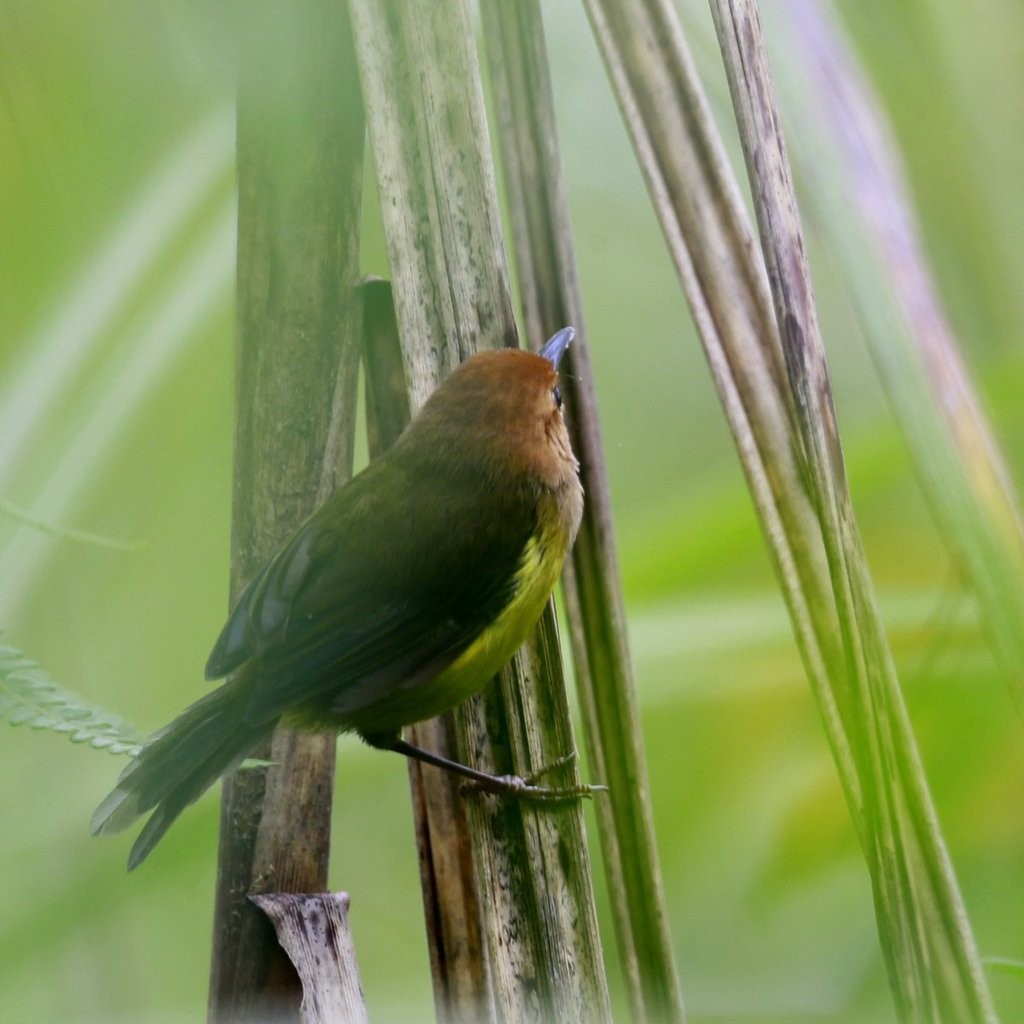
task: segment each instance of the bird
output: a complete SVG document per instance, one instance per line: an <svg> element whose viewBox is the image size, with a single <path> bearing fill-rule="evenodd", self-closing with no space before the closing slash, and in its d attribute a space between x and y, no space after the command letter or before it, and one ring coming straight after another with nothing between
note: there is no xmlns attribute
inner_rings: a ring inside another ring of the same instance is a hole
<svg viewBox="0 0 1024 1024"><path fill-rule="evenodd" d="M92 816L91 831L95 835L117 833L151 811L132 848L127 865L130 871L144 860L181 812L282 724L316 731L355 732L372 747L396 751L467 777L480 789L542 799L571 799L605 788L596 786L544 787L515 776L495 776L414 746L402 739L402 728L446 711L480 690L510 660L545 609L582 520L583 491L562 408L557 366L576 333L568 326L549 339L539 353L510 348L476 353L448 374L389 450L343 485L291 533L241 593L208 657L206 679L226 681L149 737Z"/></svg>

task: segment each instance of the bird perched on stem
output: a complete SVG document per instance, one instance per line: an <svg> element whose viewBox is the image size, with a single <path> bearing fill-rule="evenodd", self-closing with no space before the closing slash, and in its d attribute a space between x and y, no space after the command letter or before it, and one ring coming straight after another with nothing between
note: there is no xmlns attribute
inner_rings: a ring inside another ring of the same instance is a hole
<svg viewBox="0 0 1024 1024"><path fill-rule="evenodd" d="M229 679L148 740L92 817L93 834L115 833L152 810L130 853L129 870L141 863L183 809L243 758L280 723L316 730L355 731L371 746L394 750L466 776L482 789L542 799L562 799L590 794L596 787L545 788L516 777L493 776L412 746L401 739L402 727L442 713L476 692L510 659L542 614L581 522L583 494L562 411L556 366L575 334L567 327L548 340L540 354L508 349L479 353L455 369L435 391L392 448L336 492L291 535L242 593L208 658L206 677Z"/></svg>

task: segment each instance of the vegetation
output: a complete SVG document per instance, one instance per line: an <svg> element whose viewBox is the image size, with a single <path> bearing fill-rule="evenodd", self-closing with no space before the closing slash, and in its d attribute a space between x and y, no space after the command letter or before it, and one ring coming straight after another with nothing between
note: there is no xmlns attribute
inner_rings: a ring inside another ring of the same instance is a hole
<svg viewBox="0 0 1024 1024"><path fill-rule="evenodd" d="M231 476L233 24L218 8L176 0L156 14L115 2L83 19L70 10L13 2L2 48L4 208L0 303L0 501L24 513L0 522L0 622L10 640L90 704L114 707L148 731L202 693L201 663L225 611ZM894 1010L877 937L868 872L721 413L583 14L566 4L546 4L546 27L596 388L599 394L653 797L653 809L684 996L691 1020L892 1020ZM1024 937L1015 912L1024 829L1015 810L1023 778L1021 720L1015 702L1019 621L991 618L1002 594L1014 594L1012 539L975 543L962 504L943 514L920 452L938 428L900 433L876 381L881 377L898 409L902 381L878 348L878 253L843 232L844 195L815 188L820 148L792 146L806 201L808 240L849 484L900 686L980 952L992 960L991 987L1005 1019L1024 1010ZM18 1019L195 1019L205 1006L215 801L205 800L166 839L158 857L133 879L122 876L123 850L88 841L88 813L113 776L112 762L21 730L4 730L0 757L8 890L0 935L5 1010ZM849 28L892 116L919 205L943 304L994 418L996 437L1020 480L1024 360L1018 344L1022 234L1014 198L1024 144L993 112L1021 90L1021 13L1002 0L986 23L949 4L949 10L893 8L873 1L848 10ZM405 773L393 761L343 739L339 751L331 884L353 895L351 917L371 1014L376 1019L421 1019L431 1002ZM73 709L68 698L13 648L0 650L0 716L43 726L43 709L9 709L12 680ZM686 25L723 125L732 122L706 10L686 3ZM778 13L766 26L779 67L789 69L801 58L786 15L801 4L766 5ZM372 214L364 218L362 269L388 275L383 240ZM70 526L45 532L26 522L72 524L79 533L143 539L127 549L79 542ZM96 718L82 738L131 742L117 718ZM785 112L797 121L799 91L779 74ZM875 373L861 340L875 336Z"/></svg>

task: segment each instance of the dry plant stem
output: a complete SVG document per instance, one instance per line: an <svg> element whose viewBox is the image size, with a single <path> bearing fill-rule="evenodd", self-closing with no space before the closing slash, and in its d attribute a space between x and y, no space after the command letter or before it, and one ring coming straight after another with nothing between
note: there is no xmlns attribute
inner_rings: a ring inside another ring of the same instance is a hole
<svg viewBox="0 0 1024 1024"><path fill-rule="evenodd" d="M410 759L408 763L424 910L434 989L436 1015L439 1021L472 1023L481 1019L480 1008L489 1001L491 989L466 809L455 778ZM393 444L409 421L409 400L390 284L379 279L368 279L360 287L363 304L363 349L370 458L375 458ZM452 715L406 729L411 740L436 751L455 751Z"/></svg>
<svg viewBox="0 0 1024 1024"><path fill-rule="evenodd" d="M250 898L272 921L280 944L295 967L303 987L301 1018L304 1024L366 1024L368 1019L348 917L349 899L347 893L297 894L274 893Z"/></svg>
<svg viewBox="0 0 1024 1024"><path fill-rule="evenodd" d="M412 409L416 410L452 368L480 348L515 346L517 337L505 272L498 212L493 205L495 186L477 80L467 77L478 73L471 39L457 40L460 31L473 35L464 3L438 4L409 0L383 5L364 0L350 0L360 75L367 102L370 142L381 198L392 284ZM454 97L455 86L476 91Z"/></svg>
<svg viewBox="0 0 1024 1024"><path fill-rule="evenodd" d="M735 181L687 48L675 9L668 0L585 0L585 4L705 351L781 583L793 625L856 825L860 829L862 799L836 696L829 688L827 667L842 658L841 642L831 605L829 578L816 520L807 492L794 427L794 413L767 280Z"/></svg>
<svg viewBox="0 0 1024 1024"><path fill-rule="evenodd" d="M835 249L850 279L863 279L855 294L872 296L858 305L875 360L946 541L978 597L995 649L1019 695L1024 689L1024 527L1013 485L974 390L922 252L900 161L880 106L841 31L817 0L786 0L778 9L793 45L797 75L792 88L801 94L801 129L793 147L811 147L819 165L832 154L824 172L843 195L843 201L822 202L816 215L844 238ZM864 248L875 254L875 261L865 260ZM848 216L850 197L858 216Z"/></svg>
<svg viewBox="0 0 1024 1024"><path fill-rule="evenodd" d="M758 11L753 0L710 0L736 111L790 381L794 394L811 490L821 525L844 645L847 679L834 675L833 685L849 687L853 749L867 799L864 829L891 986L904 1020L995 1020L995 1014L930 798L865 565L865 559L853 517L788 160L782 138Z"/></svg>
<svg viewBox="0 0 1024 1024"><path fill-rule="evenodd" d="M516 343L471 19L463 2L353 0L351 5L361 79L393 283L396 314L412 408L417 408L445 373L476 349ZM465 1007L474 1020L601 1021L609 1014L580 806L539 807L482 795L465 799L490 984L475 1006ZM454 711L455 749L441 752L490 772L525 774L573 748L552 616L548 617L500 682ZM463 913L465 903L437 905L440 916ZM437 982L445 992L460 991L462 978ZM444 842L445 820L431 830L437 842ZM428 799L417 813L434 814L435 804ZM430 879L426 885L443 896L444 889ZM420 784L432 785L431 775L423 771ZM437 749L420 731L419 743Z"/></svg>
<svg viewBox="0 0 1024 1024"><path fill-rule="evenodd" d="M488 0L482 6L490 72L498 118L504 175L527 335L535 348L560 324L574 324L578 337L570 350L562 384L574 449L579 456L586 499L583 522L563 578L590 766L595 778L609 784L610 796L595 803L619 951L633 1020L680 1021L684 1016L655 841L646 764L620 590L608 485L558 143L550 78L539 4L534 0L511 4Z"/></svg>
<svg viewBox="0 0 1024 1024"><path fill-rule="evenodd" d="M324 0L305 0L288 8L286 32L279 5L260 0L239 23L241 33L238 120L239 215L235 471L232 540L232 592L236 595L293 526L335 485L350 465L358 342L351 304L357 271L363 125L344 8ZM252 890L321 891L326 888L334 739L278 730L269 744L252 755L277 762L274 767L241 772L224 781L209 1010L211 1021L249 1020L272 1013L295 1018L301 994L295 972L278 945L268 922L246 899Z"/></svg>
<svg viewBox="0 0 1024 1024"><path fill-rule="evenodd" d="M988 998L979 979L963 912L949 869L899 701L886 644L851 645L851 633L864 624L866 637L880 637L862 564L836 560L836 535L822 532L839 513L821 510L821 497L835 494L835 473L842 479L841 461L825 469L812 461L820 451L838 452L836 438L803 433L808 400L827 405L827 380L817 375L812 386L794 377L801 371L790 344L784 355L763 263L758 259L739 195L690 61L673 6L664 0L586 0L589 14L694 316L775 562L811 685L820 706L839 773L874 881L881 939L900 1011L924 1020L966 1009L965 1019L990 1019ZM944 957L925 944L932 934L950 953ZM845 539L853 524L846 515L838 522Z"/></svg>

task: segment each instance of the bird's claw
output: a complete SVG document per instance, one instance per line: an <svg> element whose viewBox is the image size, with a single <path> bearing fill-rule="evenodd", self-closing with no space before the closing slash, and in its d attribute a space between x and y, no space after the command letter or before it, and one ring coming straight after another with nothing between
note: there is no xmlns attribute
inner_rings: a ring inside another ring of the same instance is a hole
<svg viewBox="0 0 1024 1024"><path fill-rule="evenodd" d="M578 754L575 749L524 776L511 774L491 777L488 782L474 781L463 784L460 793L488 792L523 799L553 802L583 799L591 799L595 793L608 792L608 787L604 785L541 786L536 783L543 776L578 760Z"/></svg>
<svg viewBox="0 0 1024 1024"><path fill-rule="evenodd" d="M578 762L578 751L574 748L566 754L550 762L531 772L524 777L524 781L530 785L534 785L537 780L550 773L568 765Z"/></svg>

